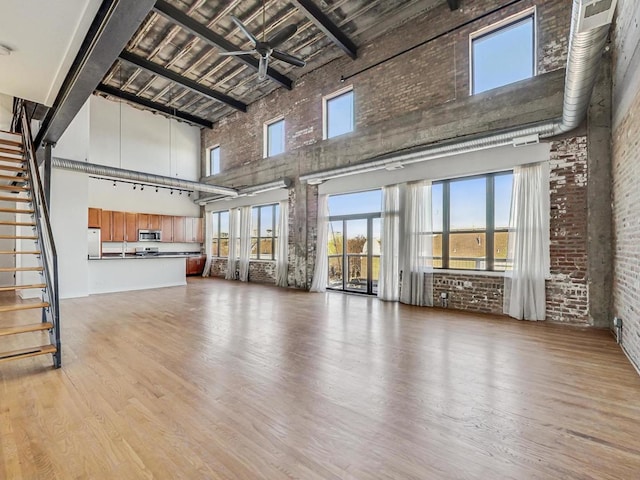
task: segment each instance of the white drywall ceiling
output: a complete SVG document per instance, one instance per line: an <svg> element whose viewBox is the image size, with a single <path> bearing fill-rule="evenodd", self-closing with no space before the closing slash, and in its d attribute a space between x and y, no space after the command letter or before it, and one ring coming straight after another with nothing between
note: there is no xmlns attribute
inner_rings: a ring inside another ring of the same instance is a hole
<svg viewBox="0 0 640 480"><path fill-rule="evenodd" d="M1 0L0 5L0 45L10 48L13 52L8 56L0 55L0 93L25 99L51 106L74 59L100 5L101 0L59 0L53 1L31 0Z"/></svg>

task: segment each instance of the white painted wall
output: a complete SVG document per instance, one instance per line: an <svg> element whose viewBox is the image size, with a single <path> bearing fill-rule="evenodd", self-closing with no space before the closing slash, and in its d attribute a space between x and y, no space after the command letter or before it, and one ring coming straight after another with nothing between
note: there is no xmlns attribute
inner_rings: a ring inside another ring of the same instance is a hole
<svg viewBox="0 0 640 480"><path fill-rule="evenodd" d="M10 129L12 118L13 101L13 97L6 95L0 93L0 130L9 131Z"/></svg>
<svg viewBox="0 0 640 480"><path fill-rule="evenodd" d="M80 161L88 161L89 156L90 134L90 103L88 100L83 106L67 128L63 135L59 140L53 150L53 154L55 157Z"/></svg>
<svg viewBox="0 0 640 480"><path fill-rule="evenodd" d="M52 173L51 186L51 219L54 237L58 254L59 284L61 298L68 298L88 296L88 268L87 257L88 253L87 238L88 179L85 174L62 170L54 169Z"/></svg>

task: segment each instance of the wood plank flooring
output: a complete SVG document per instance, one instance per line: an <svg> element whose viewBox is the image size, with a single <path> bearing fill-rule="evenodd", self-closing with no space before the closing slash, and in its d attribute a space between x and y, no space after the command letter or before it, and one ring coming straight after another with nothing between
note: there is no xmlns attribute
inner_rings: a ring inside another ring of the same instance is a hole
<svg viewBox="0 0 640 480"><path fill-rule="evenodd" d="M63 369L53 370L48 356L0 364L0 478L13 480L56 479L398 479L585 479L640 479L640 379L608 332L397 305L370 298L338 294L315 294L215 279L192 278L187 286L62 301Z"/></svg>

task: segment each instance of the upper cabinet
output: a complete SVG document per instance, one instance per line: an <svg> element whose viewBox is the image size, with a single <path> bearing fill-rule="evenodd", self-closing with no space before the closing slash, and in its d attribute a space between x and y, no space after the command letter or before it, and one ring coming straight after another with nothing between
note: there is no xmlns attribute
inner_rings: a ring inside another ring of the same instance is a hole
<svg viewBox="0 0 640 480"><path fill-rule="evenodd" d="M108 242L113 241L113 212L109 210L101 210L101 240L104 242Z"/></svg>
<svg viewBox="0 0 640 480"><path fill-rule="evenodd" d="M162 242L166 243L174 241L173 230L173 216L163 215L161 217L161 236Z"/></svg>
<svg viewBox="0 0 640 480"><path fill-rule="evenodd" d="M101 228L101 222L102 210L97 208L88 208L88 228Z"/></svg>

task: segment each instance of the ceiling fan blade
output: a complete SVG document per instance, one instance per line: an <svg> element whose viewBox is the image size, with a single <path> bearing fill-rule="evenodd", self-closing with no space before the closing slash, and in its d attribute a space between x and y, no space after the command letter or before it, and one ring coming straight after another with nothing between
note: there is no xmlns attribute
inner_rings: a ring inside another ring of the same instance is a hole
<svg viewBox="0 0 640 480"><path fill-rule="evenodd" d="M249 51L237 51L223 52L219 52L219 55L224 56L230 56L249 55L255 53L257 53L256 50L251 50Z"/></svg>
<svg viewBox="0 0 640 480"><path fill-rule="evenodd" d="M265 79L267 75L268 63L268 57L264 56L265 57L261 57L259 65L258 76L258 80L263 80Z"/></svg>
<svg viewBox="0 0 640 480"><path fill-rule="evenodd" d="M271 48L275 48L284 42L296 33L298 27L294 24L290 24L279 31L269 38L267 42Z"/></svg>
<svg viewBox="0 0 640 480"><path fill-rule="evenodd" d="M295 66L299 67L303 67L307 64L305 61L299 58L277 50L273 50L271 54L272 57Z"/></svg>
<svg viewBox="0 0 640 480"><path fill-rule="evenodd" d="M231 14L231 18L233 21L237 26L252 43L255 47L258 41L256 38L245 26L238 18L232 15Z"/></svg>

